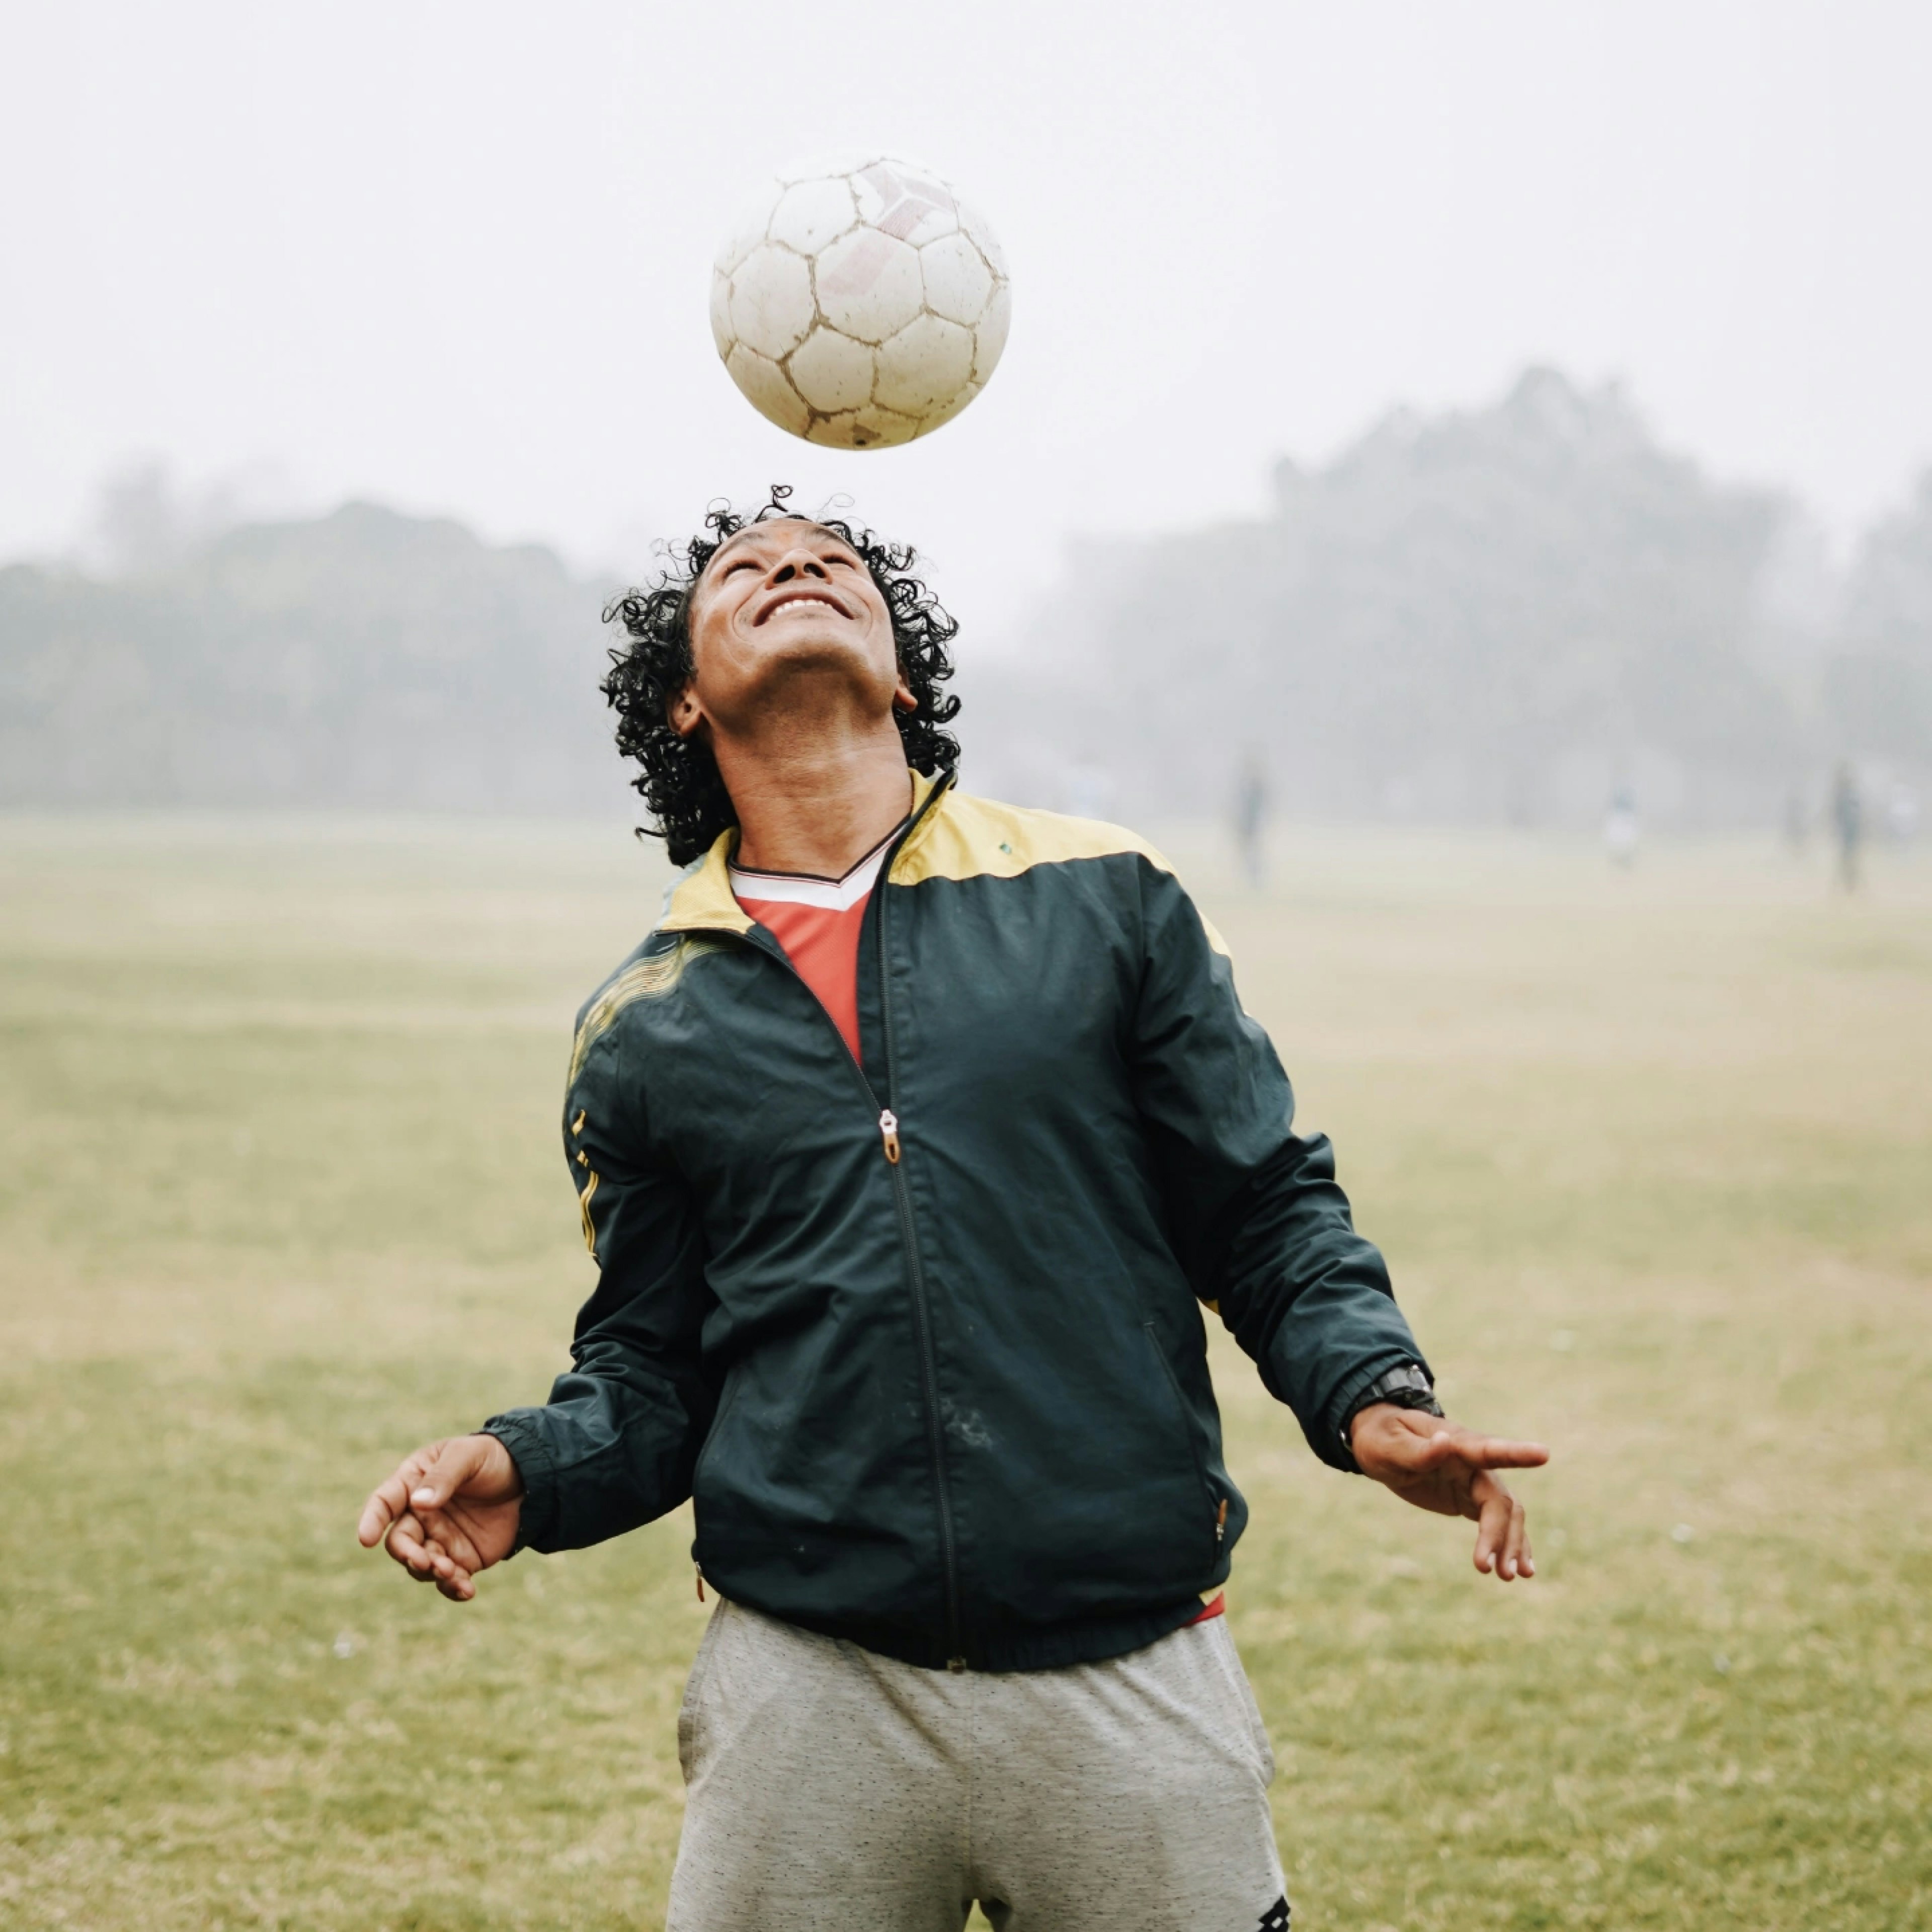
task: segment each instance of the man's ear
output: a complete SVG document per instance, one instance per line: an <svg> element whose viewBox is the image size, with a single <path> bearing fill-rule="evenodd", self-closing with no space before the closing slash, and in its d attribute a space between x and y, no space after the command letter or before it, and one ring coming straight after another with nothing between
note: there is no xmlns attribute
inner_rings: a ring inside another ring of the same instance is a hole
<svg viewBox="0 0 1932 1932"><path fill-rule="evenodd" d="M666 722L680 739L689 739L705 723L704 712L688 682L670 700L667 706Z"/></svg>
<svg viewBox="0 0 1932 1932"><path fill-rule="evenodd" d="M902 674L896 684L892 700L893 707L896 710L908 714L918 710L919 701Z"/></svg>

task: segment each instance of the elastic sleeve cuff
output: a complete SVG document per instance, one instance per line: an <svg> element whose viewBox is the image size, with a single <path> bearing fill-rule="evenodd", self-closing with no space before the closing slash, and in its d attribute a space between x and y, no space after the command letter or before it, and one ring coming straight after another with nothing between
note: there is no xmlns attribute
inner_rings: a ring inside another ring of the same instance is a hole
<svg viewBox="0 0 1932 1932"><path fill-rule="evenodd" d="M559 1522L558 1492L554 1461L542 1428L534 1421L532 1411L506 1412L485 1421L478 1432L499 1438L514 1460L524 1486L525 1492L512 1556L528 1546L541 1550L555 1547Z"/></svg>

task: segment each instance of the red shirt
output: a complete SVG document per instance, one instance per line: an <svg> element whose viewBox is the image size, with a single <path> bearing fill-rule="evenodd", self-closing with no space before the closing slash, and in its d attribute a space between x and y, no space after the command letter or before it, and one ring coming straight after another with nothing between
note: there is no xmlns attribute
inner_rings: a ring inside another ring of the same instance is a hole
<svg viewBox="0 0 1932 1932"><path fill-rule="evenodd" d="M732 890L740 905L776 938L790 962L836 1024L856 1060L861 1058L857 995L858 948L865 910L887 848L902 828L898 827L838 880L798 874L763 873L730 867Z"/></svg>

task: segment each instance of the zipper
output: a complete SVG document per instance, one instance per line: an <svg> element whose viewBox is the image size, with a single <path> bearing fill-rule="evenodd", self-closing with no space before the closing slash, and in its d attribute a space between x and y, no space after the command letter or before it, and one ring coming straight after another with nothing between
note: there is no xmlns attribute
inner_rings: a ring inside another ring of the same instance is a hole
<svg viewBox="0 0 1932 1932"><path fill-rule="evenodd" d="M941 1545L949 1671L962 1671L967 1667L962 1644L956 1532L941 1422L936 1355L927 1290L908 1186L899 1160L898 1118L890 1103L879 1116L885 1155L892 1170L892 1180L910 1285L926 1400ZM891 996L887 917L890 896L882 894L877 903L880 1004L888 1102L896 1102L896 1052ZM889 885L892 854L889 854L881 869L880 884Z"/></svg>
<svg viewBox="0 0 1932 1932"><path fill-rule="evenodd" d="M939 1522L949 1672L964 1672L968 1666L962 1652L956 1533L941 1423L936 1358L927 1290L909 1191L902 1165L901 1120L893 1104L882 1105L863 1067L824 1006L779 946L752 935L728 932L727 935L751 945L788 970L808 994L838 1037L862 1088L877 1113L884 1157L890 1167L897 1220L911 1291ZM896 1048L890 994L885 888L897 853L951 784L950 773L944 776L883 859L876 885L880 998L888 1103L896 1102Z"/></svg>

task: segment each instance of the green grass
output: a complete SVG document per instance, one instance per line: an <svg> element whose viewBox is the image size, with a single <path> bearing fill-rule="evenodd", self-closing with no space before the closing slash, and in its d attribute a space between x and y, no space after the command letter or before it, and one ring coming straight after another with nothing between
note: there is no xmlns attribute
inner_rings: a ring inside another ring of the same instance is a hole
<svg viewBox="0 0 1932 1932"><path fill-rule="evenodd" d="M1217 1354L1234 1467L1255 1508L1232 1590L1232 1620L1279 1750L1275 1814L1300 1924L1317 1928L1897 1928L1932 1923L1932 865L1882 862L1862 903L1754 846L1657 850L1622 878L1589 850L1504 839L1297 836L1265 895L1234 890L1209 854L1190 867L1300 1087L1306 1120L1334 1132L1364 1225L1383 1242L1455 1413L1551 1441L1556 1461L1526 1480L1542 1574L1508 1590L1474 1576L1465 1532L1322 1469L1233 1351ZM681 1519L566 1559L519 1558L458 1610L353 1545L361 1495L404 1448L544 1389L587 1280L555 1124L574 1006L650 922L662 877L616 830L15 820L0 825L0 1392L10 1550L0 1574L0 1925L90 1928L631 1928L659 1922L680 1816L673 1715L700 1624Z"/></svg>

